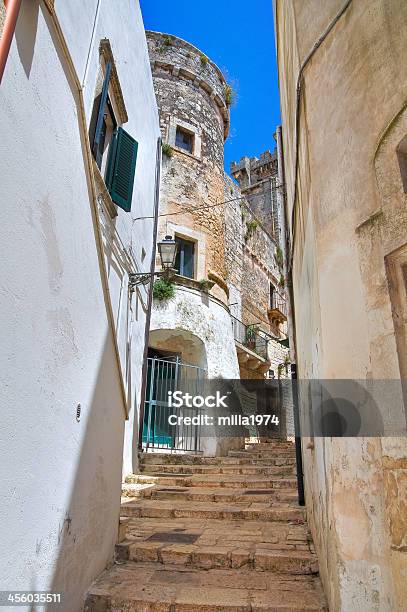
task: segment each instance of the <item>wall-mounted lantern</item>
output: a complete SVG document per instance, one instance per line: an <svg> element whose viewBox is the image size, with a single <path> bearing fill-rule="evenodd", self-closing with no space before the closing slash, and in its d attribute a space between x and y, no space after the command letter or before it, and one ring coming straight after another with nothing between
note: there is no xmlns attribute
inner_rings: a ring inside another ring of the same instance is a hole
<svg viewBox="0 0 407 612"><path fill-rule="evenodd" d="M160 257L162 270L151 274L150 272L132 273L129 274L129 286L132 290L137 284L145 284L150 280L152 276L164 276L167 278L176 273L175 265L178 249L178 243L170 235L166 235L164 239L158 242L157 246Z"/></svg>
<svg viewBox="0 0 407 612"><path fill-rule="evenodd" d="M178 248L178 243L170 235L166 235L164 239L158 243L158 251L160 256L162 269L165 270L174 269Z"/></svg>

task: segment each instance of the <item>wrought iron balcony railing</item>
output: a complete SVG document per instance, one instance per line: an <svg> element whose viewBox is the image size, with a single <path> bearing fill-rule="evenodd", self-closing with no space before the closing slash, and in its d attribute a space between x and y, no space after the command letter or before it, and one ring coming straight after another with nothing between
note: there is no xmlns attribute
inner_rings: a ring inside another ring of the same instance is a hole
<svg viewBox="0 0 407 612"><path fill-rule="evenodd" d="M258 354L261 358L267 359L267 349L268 339L260 334L256 329L256 325L246 325L235 317L231 316L232 327L234 335L234 339L242 345Z"/></svg>
<svg viewBox="0 0 407 612"><path fill-rule="evenodd" d="M271 297L271 302L270 307L268 312L269 314L269 318L278 322L284 322L287 318L287 303L284 297L275 291Z"/></svg>

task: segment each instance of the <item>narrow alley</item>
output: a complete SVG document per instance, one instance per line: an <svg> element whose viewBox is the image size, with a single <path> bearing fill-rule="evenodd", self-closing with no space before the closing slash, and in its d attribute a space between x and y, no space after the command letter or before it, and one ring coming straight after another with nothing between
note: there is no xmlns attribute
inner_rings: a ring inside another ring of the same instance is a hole
<svg viewBox="0 0 407 612"><path fill-rule="evenodd" d="M2 416L0 422L0 612L162 612L407 612L407 0L267 0L223 2L216 0L0 0L0 330L0 380Z"/></svg>

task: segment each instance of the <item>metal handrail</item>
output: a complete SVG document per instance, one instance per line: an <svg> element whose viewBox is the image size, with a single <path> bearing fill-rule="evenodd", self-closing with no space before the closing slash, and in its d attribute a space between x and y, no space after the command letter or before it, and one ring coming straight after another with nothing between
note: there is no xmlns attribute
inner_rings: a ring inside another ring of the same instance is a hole
<svg viewBox="0 0 407 612"><path fill-rule="evenodd" d="M267 351L268 339L254 330L252 326L246 325L241 321L235 317L231 315L232 328L233 330L235 340L247 348L257 353L261 358L267 359Z"/></svg>

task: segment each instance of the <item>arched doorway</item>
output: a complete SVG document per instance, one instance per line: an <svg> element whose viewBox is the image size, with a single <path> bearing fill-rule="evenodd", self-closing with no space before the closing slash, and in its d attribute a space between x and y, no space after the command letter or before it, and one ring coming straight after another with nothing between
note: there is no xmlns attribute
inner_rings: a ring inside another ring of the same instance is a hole
<svg viewBox="0 0 407 612"><path fill-rule="evenodd" d="M204 343L196 336L187 330L154 330L150 333L149 348L147 364L147 374L146 389L144 401L144 413L142 421L142 445L145 450L158 449L173 451L200 451L200 424L199 420L201 409L193 407L189 408L173 406L171 399L174 392L187 390L193 394L198 394L200 385L207 375L206 364L206 353ZM186 424L179 417L188 417L192 420Z"/></svg>

